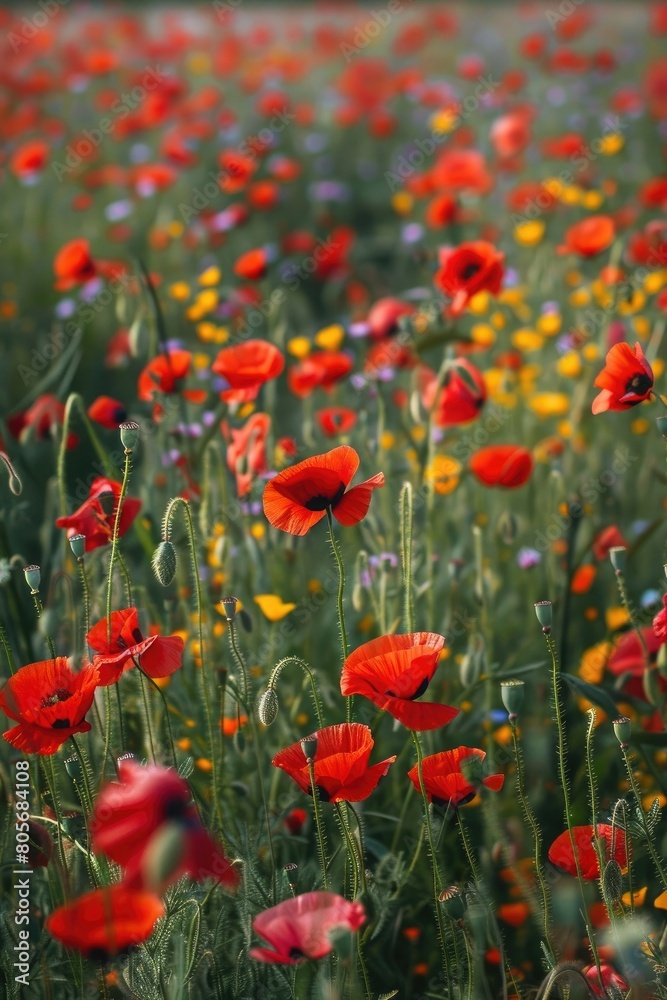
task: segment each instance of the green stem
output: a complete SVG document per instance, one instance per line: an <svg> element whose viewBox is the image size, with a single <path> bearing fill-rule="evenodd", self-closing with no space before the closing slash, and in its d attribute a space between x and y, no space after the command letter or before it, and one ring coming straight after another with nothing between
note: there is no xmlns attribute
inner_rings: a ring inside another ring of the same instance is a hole
<svg viewBox="0 0 667 1000"><path fill-rule="evenodd" d="M31 591L38 620L41 619L44 609L42 602L37 591L33 592ZM56 660L56 651L53 638L47 633L44 637L48 645L52 659Z"/></svg>
<svg viewBox="0 0 667 1000"><path fill-rule="evenodd" d="M81 396L73 392L68 398L65 405L62 430L57 462L57 476L61 516L67 515L66 477L65 463L72 410L76 407L83 422L92 445L99 459L105 475L112 479L115 472L87 414L85 404Z"/></svg>
<svg viewBox="0 0 667 1000"><path fill-rule="evenodd" d="M413 491L411 483L405 482L401 490L399 501L401 542L401 558L403 574L404 594L403 620L406 632L411 633L415 631L414 597L412 570L413 509Z"/></svg>
<svg viewBox="0 0 667 1000"><path fill-rule="evenodd" d="M79 566L84 603L84 637L90 632L90 592L84 558L82 557L77 560ZM86 642L85 649L88 648Z"/></svg>
<svg viewBox="0 0 667 1000"><path fill-rule="evenodd" d="M138 668L141 672L143 676L153 687L158 693L161 699L163 706L165 719L169 735L173 768L177 770L177 759L175 749L175 743L166 699L162 690L155 680L143 671L138 664Z"/></svg>
<svg viewBox="0 0 667 1000"><path fill-rule="evenodd" d="M310 757L306 761L309 773L313 806L322 871L323 889L328 892L329 886L327 868L327 863L326 844L322 822L319 803L319 792L315 780L314 760Z"/></svg>
<svg viewBox="0 0 667 1000"><path fill-rule="evenodd" d="M7 636L0 622L0 644L2 645L7 661L10 673L12 675L15 671L15 665L11 648L8 641Z"/></svg>
<svg viewBox="0 0 667 1000"><path fill-rule="evenodd" d="M624 575L621 570L616 570L615 573L621 602L627 611L633 628L638 638L643 653L645 665L648 668L650 664L650 656L644 636L636 615L635 609L631 601L628 593Z"/></svg>
<svg viewBox="0 0 667 1000"><path fill-rule="evenodd" d="M313 701L319 729L323 729L323 718L321 706L317 692L316 681L313 672L305 660L296 656L288 656L280 660L274 668L269 678L267 688L271 688L275 687L281 672L290 663L295 663L299 665L307 675L310 681Z"/></svg>
<svg viewBox="0 0 667 1000"><path fill-rule="evenodd" d="M122 484L115 515L112 538L110 559L108 572L106 604L107 628L107 642L111 644L111 612L113 581L113 571L117 550L122 508L126 494L131 467L131 452L125 449L125 458Z"/></svg>
<svg viewBox="0 0 667 1000"><path fill-rule="evenodd" d="M147 693L145 675L143 671L139 669L141 691L146 719L149 747L153 763L157 763L155 744L150 706Z"/></svg>
<svg viewBox="0 0 667 1000"><path fill-rule="evenodd" d="M539 825L525 792L525 776L523 762L523 757L519 741L516 723L514 719L510 718L509 722L511 730L516 766L516 784L517 794L526 819L530 826L533 838L535 873L540 888L541 900L541 913L545 942L552 958L555 960L555 953L550 936L550 899L541 861L542 837Z"/></svg>
<svg viewBox="0 0 667 1000"><path fill-rule="evenodd" d="M655 849L651 832L646 821L646 815L642 805L641 794L635 778L631 762L628 755L628 748L621 745L621 749L632 792L636 802L642 826L647 843L648 849L661 882L664 890L667 890L667 876Z"/></svg>
<svg viewBox="0 0 667 1000"><path fill-rule="evenodd" d="M344 564L338 543L334 533L331 507L326 508L330 542L334 557L337 564L339 579L337 597L337 607L342 656L342 665L347 658L347 637L344 614L344 600L345 578ZM347 721L351 722L352 706L352 695L347 700Z"/></svg>

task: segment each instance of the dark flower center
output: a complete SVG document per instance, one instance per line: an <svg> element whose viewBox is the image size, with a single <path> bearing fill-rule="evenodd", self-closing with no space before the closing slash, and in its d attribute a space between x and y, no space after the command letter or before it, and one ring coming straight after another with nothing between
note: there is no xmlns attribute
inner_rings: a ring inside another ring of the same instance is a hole
<svg viewBox="0 0 667 1000"><path fill-rule="evenodd" d="M633 377L626 385L625 390L626 394L631 393L641 396L646 394L653 387L653 381L646 373L640 373L633 376Z"/></svg>
<svg viewBox="0 0 667 1000"><path fill-rule="evenodd" d="M474 277L481 269L482 265L478 262L470 262L461 270L461 278L465 281L467 281Z"/></svg>
<svg viewBox="0 0 667 1000"><path fill-rule="evenodd" d="M424 678L414 693L406 698L406 700L414 700L418 698L424 694L428 687L429 682L428 678ZM390 697L397 697L397 695L392 691L389 690L384 693Z"/></svg>
<svg viewBox="0 0 667 1000"><path fill-rule="evenodd" d="M339 487L332 498L323 494L315 495L305 502L303 506L308 510L313 511L321 511L325 510L329 507L334 508L340 501L345 492L345 484L341 482Z"/></svg>
<svg viewBox="0 0 667 1000"><path fill-rule="evenodd" d="M71 692L63 688L59 688L51 694L43 698L40 704L40 708L47 708L52 707L57 704L68 700L71 696Z"/></svg>
<svg viewBox="0 0 667 1000"><path fill-rule="evenodd" d="M188 809L187 803L182 799L184 798L174 796L166 801L164 805L164 820L175 820L183 818L186 814Z"/></svg>
<svg viewBox="0 0 667 1000"><path fill-rule="evenodd" d="M289 958L294 961L300 959L302 959L306 957L304 952L300 948L293 947L289 953Z"/></svg>

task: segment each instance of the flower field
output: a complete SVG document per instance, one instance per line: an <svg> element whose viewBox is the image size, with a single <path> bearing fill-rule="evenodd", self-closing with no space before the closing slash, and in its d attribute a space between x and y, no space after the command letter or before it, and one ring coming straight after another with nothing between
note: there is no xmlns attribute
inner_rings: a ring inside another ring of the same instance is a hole
<svg viewBox="0 0 667 1000"><path fill-rule="evenodd" d="M667 559L665 329L667 322L667 5L661 4L422 3L263 5L241 0L170 6L39 2L0 9L0 740L0 998L59 1000L290 1000L667 998Z"/></svg>

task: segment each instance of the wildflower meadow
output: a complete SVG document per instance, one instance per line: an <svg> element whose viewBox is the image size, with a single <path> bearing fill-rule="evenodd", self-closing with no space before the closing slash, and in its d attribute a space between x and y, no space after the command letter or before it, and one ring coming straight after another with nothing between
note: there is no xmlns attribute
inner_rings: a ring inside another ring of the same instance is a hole
<svg viewBox="0 0 667 1000"><path fill-rule="evenodd" d="M251 0L164 4L34 0L0 7L0 823L0 1000L577 1000L667 1000L667 402L667 4L583 0L504 2L255 3Z"/></svg>

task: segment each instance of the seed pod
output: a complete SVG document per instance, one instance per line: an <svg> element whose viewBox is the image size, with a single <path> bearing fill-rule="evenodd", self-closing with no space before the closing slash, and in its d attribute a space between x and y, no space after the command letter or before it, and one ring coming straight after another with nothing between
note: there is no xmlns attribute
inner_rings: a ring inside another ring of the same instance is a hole
<svg viewBox="0 0 667 1000"><path fill-rule="evenodd" d="M155 550L152 561L152 566L155 576L162 586L166 587L170 585L174 578L177 566L176 550L172 542L163 540Z"/></svg>
<svg viewBox="0 0 667 1000"><path fill-rule="evenodd" d="M73 554L77 560L83 559L85 552L85 548L86 536L83 534L76 534L78 535L71 536L69 540L70 547Z"/></svg>
<svg viewBox="0 0 667 1000"><path fill-rule="evenodd" d="M549 601L542 601L534 604L535 612L539 623L542 627L543 631L550 631L552 623L552 603Z"/></svg>
<svg viewBox="0 0 667 1000"><path fill-rule="evenodd" d="M130 454L136 447L138 441L140 425L136 421L130 420L119 424L120 438L126 454Z"/></svg>
<svg viewBox="0 0 667 1000"><path fill-rule="evenodd" d="M310 736L306 737L301 740L301 747L306 760L314 759L317 748L318 741L317 734L311 734Z"/></svg>
<svg viewBox="0 0 667 1000"><path fill-rule="evenodd" d="M611 900L615 901L619 899L622 893L622 871L620 865L615 859L611 859L605 866L603 874L603 885L605 893Z"/></svg>
<svg viewBox="0 0 667 1000"><path fill-rule="evenodd" d="M504 706L508 712L510 720L516 719L523 706L524 698L525 685L522 680L512 679L501 683L501 696Z"/></svg>
<svg viewBox="0 0 667 1000"><path fill-rule="evenodd" d="M41 573L39 565L30 565L25 567L23 570L26 582L30 588L31 594L38 594L41 581Z"/></svg>

